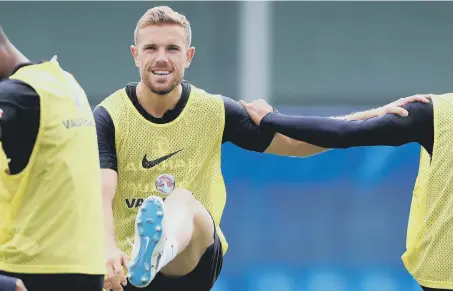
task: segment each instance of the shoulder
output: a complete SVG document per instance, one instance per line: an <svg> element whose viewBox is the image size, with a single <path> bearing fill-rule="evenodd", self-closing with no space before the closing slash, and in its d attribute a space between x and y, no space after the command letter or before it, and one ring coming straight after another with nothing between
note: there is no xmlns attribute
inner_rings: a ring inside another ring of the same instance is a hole
<svg viewBox="0 0 453 291"><path fill-rule="evenodd" d="M450 120L451 119L451 115L453 112L453 93L450 93L446 94L432 95L431 97L433 105L433 113L436 118L434 119L438 120L441 118L446 120Z"/></svg>
<svg viewBox="0 0 453 291"><path fill-rule="evenodd" d="M444 104L453 104L453 93L445 93L447 94L431 95L431 98L435 107L440 106L441 106Z"/></svg>
<svg viewBox="0 0 453 291"><path fill-rule="evenodd" d="M108 112L111 117L115 119L116 118L122 116L123 113L124 115L125 108L127 104L128 96L126 92L126 90L127 86L117 90L112 93L104 99L96 106L95 110L95 112L98 107L102 107L103 109L104 110Z"/></svg>
<svg viewBox="0 0 453 291"><path fill-rule="evenodd" d="M192 91L191 98L195 97L196 100L205 104L210 104L211 106L204 106L207 107L211 107L212 109L216 108L220 108L224 116L238 116L242 119L246 119L249 117L247 113L243 107L239 102L229 97L220 94L216 94L210 93L191 84L191 93Z"/></svg>
<svg viewBox="0 0 453 291"><path fill-rule="evenodd" d="M182 81L185 82L190 88L190 94L193 96L207 100L219 100L221 99L221 95L214 93L210 92L195 85L186 81Z"/></svg>
<svg viewBox="0 0 453 291"><path fill-rule="evenodd" d="M218 112L224 113L224 105L223 98L220 94L210 93L205 90L190 84L190 102L196 106L201 109L202 108L211 112L211 113Z"/></svg>
<svg viewBox="0 0 453 291"><path fill-rule="evenodd" d="M0 82L0 96L3 97L12 96L16 96L27 95L31 93L35 95L37 95L36 91L29 85L26 83L20 80L14 79L5 79L1 81Z"/></svg>
<svg viewBox="0 0 453 291"><path fill-rule="evenodd" d="M93 113L96 125L96 128L98 136L99 141L103 140L108 139L109 136L114 136L115 134L115 126L113 121L110 115L107 110L103 107L99 106L94 109Z"/></svg>
<svg viewBox="0 0 453 291"><path fill-rule="evenodd" d="M24 82L19 80L13 79L5 79L0 82L0 102L7 102L19 105L22 107L36 106L37 103L39 103L39 98L38 94L31 86Z"/></svg>
<svg viewBox="0 0 453 291"><path fill-rule="evenodd" d="M93 111L94 118L96 122L96 123L105 124L110 124L110 122L113 126L113 122L111 117L109 113L102 105L97 105Z"/></svg>
<svg viewBox="0 0 453 291"><path fill-rule="evenodd" d="M239 102L229 97L225 96L221 96L223 102L225 107L225 110L235 110L235 111L239 109L245 110L242 105L239 104Z"/></svg>

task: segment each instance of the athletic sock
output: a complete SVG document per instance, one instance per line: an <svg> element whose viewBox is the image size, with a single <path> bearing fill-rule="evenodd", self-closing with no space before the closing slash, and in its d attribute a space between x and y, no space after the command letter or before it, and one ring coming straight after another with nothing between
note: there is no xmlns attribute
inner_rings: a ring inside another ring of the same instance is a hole
<svg viewBox="0 0 453 291"><path fill-rule="evenodd" d="M171 237L166 237L166 239L162 253L159 263L157 267L159 271L171 261L175 258L178 253L178 244L175 238Z"/></svg>

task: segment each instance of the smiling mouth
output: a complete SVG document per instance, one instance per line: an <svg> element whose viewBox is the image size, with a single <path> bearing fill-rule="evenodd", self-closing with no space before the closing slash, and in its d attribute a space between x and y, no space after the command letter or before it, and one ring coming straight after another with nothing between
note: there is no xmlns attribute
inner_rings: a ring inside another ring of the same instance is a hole
<svg viewBox="0 0 453 291"><path fill-rule="evenodd" d="M155 75L163 76L168 75L172 72L171 71L163 70L154 70L151 72Z"/></svg>

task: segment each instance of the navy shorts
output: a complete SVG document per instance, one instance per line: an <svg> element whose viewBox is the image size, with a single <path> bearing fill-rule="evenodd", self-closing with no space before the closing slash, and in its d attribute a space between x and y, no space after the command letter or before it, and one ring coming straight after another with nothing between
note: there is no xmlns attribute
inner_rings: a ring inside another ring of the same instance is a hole
<svg viewBox="0 0 453 291"><path fill-rule="evenodd" d="M160 273L158 273L152 282L145 288L137 288L129 283L124 287L123 286L124 291L191 291L195 290L200 291L207 291L211 290L220 274L223 264L223 252L221 242L217 233L216 228L214 228L214 242L204 253L195 269L187 275L180 277L167 277Z"/></svg>
<svg viewBox="0 0 453 291"><path fill-rule="evenodd" d="M9 273L0 271L0 275L3 275L21 279L28 291L103 291L104 275L67 274L31 274ZM1 287L3 287L0 285L0 291L4 291Z"/></svg>

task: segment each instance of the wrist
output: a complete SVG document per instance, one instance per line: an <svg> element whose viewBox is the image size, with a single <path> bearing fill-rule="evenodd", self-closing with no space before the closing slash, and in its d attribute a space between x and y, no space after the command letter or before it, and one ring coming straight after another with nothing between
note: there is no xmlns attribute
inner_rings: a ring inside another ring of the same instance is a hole
<svg viewBox="0 0 453 291"><path fill-rule="evenodd" d="M269 119L271 119L273 115L278 114L278 112L274 111L273 112L269 112L265 115L263 117L261 120L260 125L260 127L265 127L263 126L269 125Z"/></svg>
<svg viewBox="0 0 453 291"><path fill-rule="evenodd" d="M114 238L107 238L106 241L106 246L108 249L112 249L117 248L116 242Z"/></svg>

